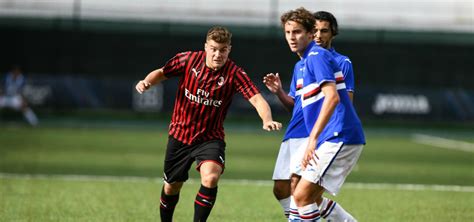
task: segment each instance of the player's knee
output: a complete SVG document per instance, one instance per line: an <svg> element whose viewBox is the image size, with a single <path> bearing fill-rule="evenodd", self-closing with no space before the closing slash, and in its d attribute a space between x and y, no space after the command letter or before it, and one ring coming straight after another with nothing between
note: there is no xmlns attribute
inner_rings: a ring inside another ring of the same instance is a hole
<svg viewBox="0 0 474 222"><path fill-rule="evenodd" d="M298 207L299 206L303 206L313 202L315 202L311 200L311 194L309 194L303 190L301 189L296 189L293 194L294 199Z"/></svg>
<svg viewBox="0 0 474 222"><path fill-rule="evenodd" d="M275 181L273 188L273 192L275 197L278 199L283 199L288 197L291 195L289 181Z"/></svg>
<svg viewBox="0 0 474 222"><path fill-rule="evenodd" d="M165 183L164 187L163 187L165 194L169 195L173 195L178 194L183 184L183 183L178 182L176 183Z"/></svg>
<svg viewBox="0 0 474 222"><path fill-rule="evenodd" d="M209 188L216 187L219 179L219 174L213 173L209 173L211 174L206 174L201 176L201 182L204 186Z"/></svg>

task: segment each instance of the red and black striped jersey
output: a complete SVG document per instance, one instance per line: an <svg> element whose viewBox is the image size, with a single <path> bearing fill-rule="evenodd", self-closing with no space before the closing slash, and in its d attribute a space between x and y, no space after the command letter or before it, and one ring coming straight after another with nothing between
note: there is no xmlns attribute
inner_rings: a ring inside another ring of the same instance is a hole
<svg viewBox="0 0 474 222"><path fill-rule="evenodd" d="M249 99L260 92L258 90L242 68L238 67L234 62L229 59L219 70L214 70L207 67L205 61L206 55L205 51L200 51L196 52L185 52L177 54L164 65L163 70L166 77L169 78L175 76L180 77L171 122L169 128L169 135L182 142L188 144L216 139L220 139L224 140L224 132L223 123L232 100L234 94L238 92L242 94L245 99Z"/></svg>

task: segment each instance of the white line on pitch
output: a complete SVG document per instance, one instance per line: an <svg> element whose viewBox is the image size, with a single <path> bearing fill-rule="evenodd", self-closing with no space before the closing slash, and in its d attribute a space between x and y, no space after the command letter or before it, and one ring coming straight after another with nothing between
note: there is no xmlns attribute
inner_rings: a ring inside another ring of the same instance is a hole
<svg viewBox="0 0 474 222"><path fill-rule="evenodd" d="M0 179L7 179L40 180L42 179L47 180L52 179L70 181L85 181L120 182L136 182L138 183L147 182L162 183L162 178L142 177L118 176L105 176L83 175L58 175L36 174L22 174L0 173ZM474 192L474 186L444 185L413 184L403 184L381 183L345 183L344 188L355 189L384 190L393 189L397 190L434 191L463 192ZM274 181L268 180L259 180L237 179L221 179L220 182L222 184L241 185L245 186L249 185L256 186L272 186ZM196 179L191 179L186 182L192 184L200 182Z"/></svg>
<svg viewBox="0 0 474 222"><path fill-rule="evenodd" d="M467 152L474 152L474 143L472 143L443 138L429 135L421 134L413 134L413 141L420 144L428 145L436 147L448 149L459 150Z"/></svg>

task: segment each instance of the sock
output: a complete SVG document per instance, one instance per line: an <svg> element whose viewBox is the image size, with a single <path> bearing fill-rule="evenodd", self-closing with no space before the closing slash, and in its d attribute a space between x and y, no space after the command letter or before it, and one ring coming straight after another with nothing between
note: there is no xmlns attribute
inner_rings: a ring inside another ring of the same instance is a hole
<svg viewBox="0 0 474 222"><path fill-rule="evenodd" d="M289 197L282 199L278 200L280 204L284 211L284 214L286 218L289 218L289 214L290 208L291 197Z"/></svg>
<svg viewBox="0 0 474 222"><path fill-rule="evenodd" d="M32 108L27 108L23 113L23 114L25 118L28 122L30 125L35 126L38 124L38 120L35 114L34 113L31 109Z"/></svg>
<svg viewBox="0 0 474 222"><path fill-rule="evenodd" d="M208 188L201 185L200 189L196 196L195 200L195 204L194 222L205 222L207 219L214 205L216 198L217 191L217 187L213 188Z"/></svg>
<svg viewBox="0 0 474 222"><path fill-rule="evenodd" d="M337 221L346 222L355 222L357 221L353 216L343 209L341 205L338 204L334 201L330 199L323 197L323 200L320 206L321 216L328 221L332 221L339 222Z"/></svg>
<svg viewBox="0 0 474 222"><path fill-rule="evenodd" d="M302 221L315 222L321 221L320 220L320 214L318 206L316 203L313 203L302 207L298 207L298 211L300 215Z"/></svg>
<svg viewBox="0 0 474 222"><path fill-rule="evenodd" d="M179 198L179 193L175 195L166 195L164 192L164 190L162 190L160 202L160 213L161 221L164 222L172 222L173 215L176 204L177 205Z"/></svg>
<svg viewBox="0 0 474 222"><path fill-rule="evenodd" d="M299 221L301 220L296 203L293 196L291 196L290 199L289 214L289 218L288 216L289 221Z"/></svg>

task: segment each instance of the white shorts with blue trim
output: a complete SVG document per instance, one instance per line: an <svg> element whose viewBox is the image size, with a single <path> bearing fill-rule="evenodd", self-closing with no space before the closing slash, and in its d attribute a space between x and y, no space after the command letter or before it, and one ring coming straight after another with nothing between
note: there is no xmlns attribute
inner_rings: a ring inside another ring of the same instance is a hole
<svg viewBox="0 0 474 222"><path fill-rule="evenodd" d="M356 164L363 149L363 145L344 145L342 142L338 143L324 142L316 151L316 155L319 157L316 160L316 164L311 160L312 165L308 165L306 169L302 173L302 178L308 181L324 187L327 192L333 195L337 194L342 186L346 178Z"/></svg>
<svg viewBox="0 0 474 222"><path fill-rule="evenodd" d="M307 149L308 137L304 138L295 138L289 139L283 142L282 142L276 162L272 179L275 180L289 180L292 174L301 175L301 164L304 154L306 147Z"/></svg>

